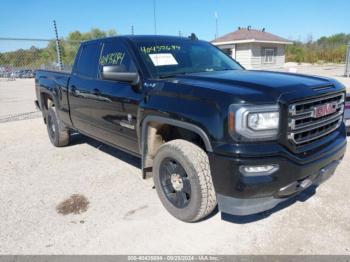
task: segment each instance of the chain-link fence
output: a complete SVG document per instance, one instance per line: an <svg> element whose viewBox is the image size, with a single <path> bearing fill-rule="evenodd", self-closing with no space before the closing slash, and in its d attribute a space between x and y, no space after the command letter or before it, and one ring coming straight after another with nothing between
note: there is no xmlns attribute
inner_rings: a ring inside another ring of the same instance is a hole
<svg viewBox="0 0 350 262"><path fill-rule="evenodd" d="M18 78L33 78L35 70L40 69L61 70L57 57L56 41L49 39L27 39L5 38L0 38L0 79L10 80L14 80ZM78 41L71 41L59 40L62 65L64 71L70 71L80 44Z"/></svg>

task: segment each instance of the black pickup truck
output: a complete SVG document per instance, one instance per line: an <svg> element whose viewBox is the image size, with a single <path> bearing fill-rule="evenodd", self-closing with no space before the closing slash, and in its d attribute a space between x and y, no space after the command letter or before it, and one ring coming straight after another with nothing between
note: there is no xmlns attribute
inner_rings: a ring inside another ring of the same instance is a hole
<svg viewBox="0 0 350 262"><path fill-rule="evenodd" d="M160 36L121 36L84 42L78 51L71 74L41 70L37 71L35 79L36 85L37 104L41 109L51 143L56 146L68 146L71 132L78 132L142 158L142 174L144 178L153 177L156 190L163 205L174 217L189 222L198 221L211 213L218 203L219 211L236 215L249 215L267 210L311 186L317 186L331 176L344 155L346 144L346 132L343 120L345 89L343 85L333 79L295 74L246 70L230 57L209 43L195 38Z"/></svg>

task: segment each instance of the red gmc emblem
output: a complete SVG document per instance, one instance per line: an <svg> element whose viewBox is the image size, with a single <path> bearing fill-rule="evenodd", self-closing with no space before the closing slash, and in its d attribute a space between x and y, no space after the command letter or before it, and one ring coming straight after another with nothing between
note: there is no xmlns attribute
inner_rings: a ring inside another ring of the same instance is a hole
<svg viewBox="0 0 350 262"><path fill-rule="evenodd" d="M314 107L314 117L317 118L325 116L333 113L336 112L337 108L337 103L330 103L326 104Z"/></svg>

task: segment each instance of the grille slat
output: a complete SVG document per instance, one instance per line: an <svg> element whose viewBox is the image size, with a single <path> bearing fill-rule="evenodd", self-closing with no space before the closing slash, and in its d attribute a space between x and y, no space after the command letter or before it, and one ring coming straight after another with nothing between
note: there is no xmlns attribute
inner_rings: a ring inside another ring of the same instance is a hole
<svg viewBox="0 0 350 262"><path fill-rule="evenodd" d="M293 130L300 131L306 131L310 129L314 129L320 126L325 125L329 122L338 118L342 115L344 110L343 107L341 109L336 112L338 113L333 114L329 117L326 117L316 121L309 120L307 123L296 124L296 122L292 120L292 122L291 126L293 126L294 127ZM294 126L293 125L294 122Z"/></svg>
<svg viewBox="0 0 350 262"><path fill-rule="evenodd" d="M297 102L289 106L288 133L288 138L291 142L299 147L313 142L333 132L341 125L344 108L344 93L340 93L332 95L321 97L304 101ZM334 112L322 116L317 116L316 112L318 107L327 105L327 108L331 107Z"/></svg>

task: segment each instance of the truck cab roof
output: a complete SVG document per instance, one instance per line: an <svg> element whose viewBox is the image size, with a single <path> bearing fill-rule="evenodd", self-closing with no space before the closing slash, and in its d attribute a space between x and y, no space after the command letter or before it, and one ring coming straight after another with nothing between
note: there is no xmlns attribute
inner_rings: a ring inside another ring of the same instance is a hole
<svg viewBox="0 0 350 262"><path fill-rule="evenodd" d="M183 41L186 40L191 41L192 39L188 37L173 36L167 35L122 35L120 36L116 36L101 38L97 39L89 40L83 42L84 44L89 43L94 43L103 41L107 40L111 40L126 39L132 41L155 41L160 40L158 41L170 40L179 41L179 40Z"/></svg>

